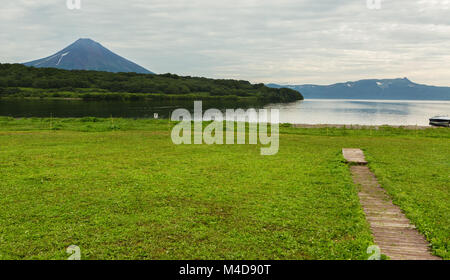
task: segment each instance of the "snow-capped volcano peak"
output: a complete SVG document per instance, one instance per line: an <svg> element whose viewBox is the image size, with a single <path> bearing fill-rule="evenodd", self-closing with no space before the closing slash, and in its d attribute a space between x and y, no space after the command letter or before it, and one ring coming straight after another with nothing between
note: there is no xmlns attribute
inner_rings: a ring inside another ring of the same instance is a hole
<svg viewBox="0 0 450 280"><path fill-rule="evenodd" d="M152 73L146 69L112 52L104 47L100 44L90 39L84 39L82 38L55 54L45 58L26 63L24 64L27 66L59 68L69 70L91 70L113 72L121 72Z"/></svg>

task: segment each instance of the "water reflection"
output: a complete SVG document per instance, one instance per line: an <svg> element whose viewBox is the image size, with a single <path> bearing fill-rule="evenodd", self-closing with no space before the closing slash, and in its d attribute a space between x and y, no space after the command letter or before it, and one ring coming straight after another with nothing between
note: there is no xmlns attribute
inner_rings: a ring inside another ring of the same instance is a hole
<svg viewBox="0 0 450 280"><path fill-rule="evenodd" d="M307 100L286 104L269 104L264 108L276 108L280 110L280 122L303 124L350 124L373 125L381 125L385 124L392 125L428 125L429 118L438 115L446 115L450 114L450 101L414 101L370 100L350 100L311 99Z"/></svg>
<svg viewBox="0 0 450 280"><path fill-rule="evenodd" d="M450 101L413 101L371 100L340 100L310 99L308 100L285 104L272 104L266 105L256 102L214 101L203 101L203 111L211 108L215 108L223 110L227 109L268 108L275 108L280 110L280 122L300 124L331 124L392 125L428 125L428 119L435 115L450 115ZM165 101L121 102L116 101L110 102L104 101L100 102L92 101L87 102L78 100L34 100L18 99L14 100L0 99L0 116L25 117L82 117L86 116L103 117L146 118L153 118L155 112L162 118L168 118L173 111L178 108L186 108L192 112L194 108L194 101L175 101L169 102Z"/></svg>
<svg viewBox="0 0 450 280"><path fill-rule="evenodd" d="M194 111L194 102L181 100L173 101L139 101L131 102L109 101L92 101L70 100L40 100L18 99L0 99L0 116L23 117L65 117L69 118L74 117L84 117L88 116L95 117L103 117L142 118L152 118L156 112L160 118L168 118L173 111L178 108L183 108ZM230 108L262 108L264 104L253 101L238 101L203 101L203 110L211 108L225 109Z"/></svg>

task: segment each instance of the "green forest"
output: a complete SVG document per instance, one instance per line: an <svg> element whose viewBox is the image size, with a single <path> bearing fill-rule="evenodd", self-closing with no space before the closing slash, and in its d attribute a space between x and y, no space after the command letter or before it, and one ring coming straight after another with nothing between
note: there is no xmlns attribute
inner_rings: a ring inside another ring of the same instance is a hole
<svg viewBox="0 0 450 280"><path fill-rule="evenodd" d="M129 100L152 99L195 99L199 100L210 99L225 99L230 100L237 99L253 99L270 102L291 102L304 99L298 91L286 88L276 89L267 87L263 84L252 84L247 81L226 79L212 79L196 77L184 77L173 74L161 74L113 73L107 72L76 70L64 70L53 68L39 68L29 67L19 64L0 64L0 97L18 97L25 98L29 97L48 98L80 98L86 100Z"/></svg>

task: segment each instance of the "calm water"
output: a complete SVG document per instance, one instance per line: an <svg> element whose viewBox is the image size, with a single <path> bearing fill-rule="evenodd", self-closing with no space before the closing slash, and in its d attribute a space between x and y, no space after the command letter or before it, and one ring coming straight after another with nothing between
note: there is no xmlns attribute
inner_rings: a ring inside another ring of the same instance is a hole
<svg viewBox="0 0 450 280"><path fill-rule="evenodd" d="M280 121L284 123L309 124L350 124L373 125L428 125L428 118L438 115L450 115L450 101L417 101L353 100L338 100L310 99L308 100L285 104L271 104L267 105L243 103L203 102L203 109L216 108L220 109L253 108L275 108L280 110ZM87 102L75 100L0 100L0 116L25 117L81 117L85 116L104 117L145 118L152 118L154 113L158 113L160 118L168 118L171 112L179 107L193 110L193 102L153 102L149 101L139 102L103 102L91 101Z"/></svg>
<svg viewBox="0 0 450 280"><path fill-rule="evenodd" d="M412 125L427 126L429 123L429 118L439 115L450 115L450 101L411 101L403 100L399 101L391 100L344 100L312 99L304 101L286 104L272 104L265 107L280 109L280 121L283 122L301 124L349 124L372 125Z"/></svg>

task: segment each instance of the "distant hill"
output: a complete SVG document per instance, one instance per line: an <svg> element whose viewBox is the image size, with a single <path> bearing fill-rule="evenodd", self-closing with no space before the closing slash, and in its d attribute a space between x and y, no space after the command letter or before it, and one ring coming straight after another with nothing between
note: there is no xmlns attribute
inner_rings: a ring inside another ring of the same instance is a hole
<svg viewBox="0 0 450 280"><path fill-rule="evenodd" d="M267 84L268 87L276 88L280 88L284 87L296 90L302 93L305 98L310 99L314 98L321 99L373 99L396 100L450 100L450 87L440 87L417 84L406 78L398 79L386 79L380 80L374 79L366 80L362 80L354 82L339 83L327 86L315 85L287 85Z"/></svg>
<svg viewBox="0 0 450 280"><path fill-rule="evenodd" d="M55 68L69 70L89 70L113 72L133 72L138 73L151 74L152 72L112 52L104 47L100 44L90 39L80 39L62 50L48 57L25 63L23 65L41 68Z"/></svg>

